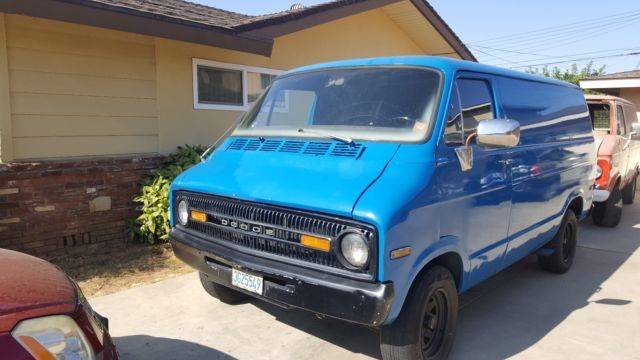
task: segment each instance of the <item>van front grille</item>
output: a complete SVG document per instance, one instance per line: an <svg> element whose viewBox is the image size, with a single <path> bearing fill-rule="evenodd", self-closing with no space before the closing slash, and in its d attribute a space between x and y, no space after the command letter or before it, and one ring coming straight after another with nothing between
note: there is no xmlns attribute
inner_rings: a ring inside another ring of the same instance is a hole
<svg viewBox="0 0 640 360"><path fill-rule="evenodd" d="M376 259L376 232L372 226L351 220L296 210L216 196L182 191L176 191L173 195L175 213L179 201L186 200L190 209L201 211L207 214L207 222L200 222L190 219L185 227L208 240L232 246L241 251L245 249L255 255L273 258L286 262L292 262L348 276L354 276L359 278L374 279ZM340 234L347 230L358 231L364 235L371 247L370 254L370 264L365 269L357 270L345 265L338 254L337 243ZM330 239L332 246L331 251L325 252L305 247L300 244L300 238L303 233ZM177 219L176 212L173 219Z"/></svg>

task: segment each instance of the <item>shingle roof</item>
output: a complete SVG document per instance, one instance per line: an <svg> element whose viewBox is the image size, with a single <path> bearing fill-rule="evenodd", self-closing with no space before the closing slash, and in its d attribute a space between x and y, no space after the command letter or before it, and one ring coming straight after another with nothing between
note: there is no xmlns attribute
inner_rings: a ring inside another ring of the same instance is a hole
<svg viewBox="0 0 640 360"><path fill-rule="evenodd" d="M640 78L640 70L634 70L632 71L628 71L609 74L598 76L588 77L583 80L602 80L617 79Z"/></svg>
<svg viewBox="0 0 640 360"><path fill-rule="evenodd" d="M116 9L137 11L149 14L202 24L212 26L231 29L236 25L251 19L252 16L224 10L181 0L84 0L87 2Z"/></svg>
<svg viewBox="0 0 640 360"><path fill-rule="evenodd" d="M0 11L91 25L132 32L250 52L270 56L274 38L282 35L346 16L404 0L334 0L313 6L296 8L276 13L256 16L237 13L182 0L20 0L5 1L0 0ZM425 0L406 0L414 4L416 8L435 28L449 45L464 59L476 61L473 55L446 23Z"/></svg>

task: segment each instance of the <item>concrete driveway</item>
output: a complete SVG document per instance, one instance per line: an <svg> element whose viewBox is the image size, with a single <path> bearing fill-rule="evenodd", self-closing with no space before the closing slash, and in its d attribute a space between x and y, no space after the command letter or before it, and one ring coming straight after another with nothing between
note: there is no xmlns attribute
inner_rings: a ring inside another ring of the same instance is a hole
<svg viewBox="0 0 640 360"><path fill-rule="evenodd" d="M530 359L640 359L640 227L640 204L625 207L622 223L615 229L596 228L588 221L580 227L578 253L573 269L564 276L548 274L538 269L535 257L524 259L464 296L456 342L452 355L452 359L500 359L507 358ZM376 333L368 329L330 319L319 319L302 311L286 311L259 301L233 306L225 305L210 297L200 288L197 273L184 276L102 297L91 299L94 309L110 318L111 331L123 359L351 359L380 358Z"/></svg>

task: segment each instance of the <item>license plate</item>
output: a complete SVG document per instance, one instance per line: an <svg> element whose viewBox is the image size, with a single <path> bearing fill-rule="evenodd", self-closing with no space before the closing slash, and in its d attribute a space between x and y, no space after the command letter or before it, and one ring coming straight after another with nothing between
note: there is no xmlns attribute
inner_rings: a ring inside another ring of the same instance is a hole
<svg viewBox="0 0 640 360"><path fill-rule="evenodd" d="M232 270L232 285L245 290L262 295L263 287L263 278L259 276L252 275L235 269L234 267Z"/></svg>

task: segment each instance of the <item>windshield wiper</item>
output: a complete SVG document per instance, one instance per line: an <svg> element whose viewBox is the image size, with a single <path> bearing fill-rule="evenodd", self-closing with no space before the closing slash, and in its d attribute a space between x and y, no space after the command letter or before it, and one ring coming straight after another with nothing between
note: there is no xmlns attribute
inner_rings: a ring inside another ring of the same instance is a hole
<svg viewBox="0 0 640 360"><path fill-rule="evenodd" d="M354 140L348 137L339 136L328 133L323 132L314 130L306 130L302 128L299 128L298 131L300 133L308 133L313 135L317 135L326 138L328 138L340 141L349 145L353 145L354 144Z"/></svg>

